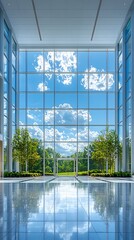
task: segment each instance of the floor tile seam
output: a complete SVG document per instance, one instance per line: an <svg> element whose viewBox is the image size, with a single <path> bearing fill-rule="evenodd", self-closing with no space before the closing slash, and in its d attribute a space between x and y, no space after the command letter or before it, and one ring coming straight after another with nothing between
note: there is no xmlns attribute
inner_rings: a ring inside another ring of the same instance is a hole
<svg viewBox="0 0 134 240"><path fill-rule="evenodd" d="M20 183L27 182L32 180L34 184L35 179L37 184L38 183L41 183L40 181L42 180L36 180L36 178L33 177L33 178L25 180L20 181ZM42 183L43 183L47 183L52 181L56 178L54 176L54 178L46 180L47 181L42 181ZM39 182L38 182L38 181L39 181Z"/></svg>
<svg viewBox="0 0 134 240"><path fill-rule="evenodd" d="M52 178L47 180L45 183L47 183L51 182L57 178L55 177Z"/></svg>
<svg viewBox="0 0 134 240"><path fill-rule="evenodd" d="M110 180L107 180L103 178L95 177L95 179L106 183L111 183Z"/></svg>

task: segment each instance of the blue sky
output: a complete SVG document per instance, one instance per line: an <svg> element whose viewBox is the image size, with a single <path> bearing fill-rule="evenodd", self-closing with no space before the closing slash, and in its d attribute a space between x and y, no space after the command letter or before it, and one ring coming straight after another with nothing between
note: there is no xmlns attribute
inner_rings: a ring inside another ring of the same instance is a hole
<svg viewBox="0 0 134 240"><path fill-rule="evenodd" d="M74 153L77 148L77 140L78 142L78 148L81 149L86 145L88 141L92 141L97 137L101 130L105 129L105 124L114 125L114 111L115 97L114 93L115 89L115 76L114 69L115 65L114 58L114 52L73 52L60 51L58 52L49 51L47 52L28 52L26 57L24 52L20 53L20 76L19 80L20 100L20 126L25 126L26 121L31 135L44 140L46 145L49 144L53 146L53 142L55 141L56 151L60 152L63 156ZM28 91L26 96L24 91ZM27 67L25 61L27 58ZM108 111L104 110L109 107ZM27 107L27 111L23 110ZM27 75L25 72L27 68Z"/></svg>

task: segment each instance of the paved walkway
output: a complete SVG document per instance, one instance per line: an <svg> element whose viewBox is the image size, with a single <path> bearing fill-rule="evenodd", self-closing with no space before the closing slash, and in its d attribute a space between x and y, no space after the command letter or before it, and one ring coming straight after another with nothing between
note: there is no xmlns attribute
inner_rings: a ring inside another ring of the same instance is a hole
<svg viewBox="0 0 134 240"><path fill-rule="evenodd" d="M4 178L0 179L0 183L43 183L50 182L54 183L65 182L70 182L79 183L77 182L84 183L110 183L108 182L115 183L134 183L134 177L127 178L123 178L117 177L118 178L110 177L98 177L80 176L76 177L64 176L63 177L57 176L59 177L51 176L42 176L38 177L33 177L27 178L29 177L17 178Z"/></svg>

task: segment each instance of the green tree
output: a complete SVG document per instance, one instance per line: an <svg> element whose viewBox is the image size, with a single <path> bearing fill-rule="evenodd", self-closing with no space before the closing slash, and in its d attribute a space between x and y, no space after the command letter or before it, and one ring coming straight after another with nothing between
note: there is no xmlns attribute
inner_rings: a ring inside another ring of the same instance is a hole
<svg viewBox="0 0 134 240"><path fill-rule="evenodd" d="M119 142L118 137L115 131L113 130L109 130L111 131L105 130L107 131L103 131L98 137L91 145L90 147L91 151L91 158L94 160L99 160L101 164L105 163L104 164L108 163L108 168L109 166L110 171L114 170L115 162L116 156L117 158L118 153L120 150L119 146Z"/></svg>
<svg viewBox="0 0 134 240"><path fill-rule="evenodd" d="M27 129L23 129L17 129L15 134L13 138L12 145L13 155L13 159L16 161L18 161L21 167L21 170L30 170L31 167L33 170L33 167L36 161L40 159L40 156L37 151L38 143L39 142L35 139L32 139Z"/></svg>

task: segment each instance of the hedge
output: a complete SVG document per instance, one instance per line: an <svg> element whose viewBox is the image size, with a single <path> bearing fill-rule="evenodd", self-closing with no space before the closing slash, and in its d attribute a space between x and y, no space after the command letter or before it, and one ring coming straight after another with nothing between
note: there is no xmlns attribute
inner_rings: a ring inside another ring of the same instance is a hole
<svg viewBox="0 0 134 240"><path fill-rule="evenodd" d="M121 172L107 173L93 173L89 176L96 177L131 177L131 173L129 172L123 172L119 171Z"/></svg>
<svg viewBox="0 0 134 240"><path fill-rule="evenodd" d="M4 177L37 177L43 175L41 173L37 173L25 172L4 172Z"/></svg>

